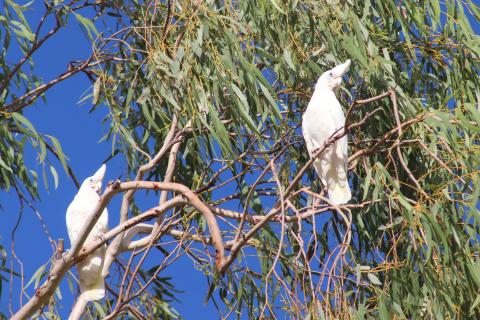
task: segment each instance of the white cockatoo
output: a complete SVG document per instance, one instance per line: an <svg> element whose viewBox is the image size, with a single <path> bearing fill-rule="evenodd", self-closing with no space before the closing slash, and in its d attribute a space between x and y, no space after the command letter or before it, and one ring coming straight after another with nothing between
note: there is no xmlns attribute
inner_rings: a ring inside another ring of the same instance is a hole
<svg viewBox="0 0 480 320"><path fill-rule="evenodd" d="M345 116L341 106L335 94L342 82L342 77L349 69L351 61L347 61L326 72L321 75L316 84L314 92L305 112L303 116L302 130L308 152L311 158L317 149L321 148L328 139L338 130L345 126ZM332 203L337 205L347 203L351 198L351 193L347 178L348 158L348 137L345 135L323 151L319 157L313 163L315 169L323 184L327 190L329 199Z"/></svg>
<svg viewBox="0 0 480 320"><path fill-rule="evenodd" d="M78 192L68 208L66 214L66 223L71 246L75 243L84 225L89 219L100 199L100 195L102 184L107 165L103 164L94 175L84 180ZM106 250L105 245L96 250L87 257L81 261L77 265L79 276L80 295L72 310L69 320L80 319L86 305L90 301L104 299L105 293L104 279L101 274ZM106 207L100 217L89 234L87 238L86 242L96 239L108 231L108 213Z"/></svg>

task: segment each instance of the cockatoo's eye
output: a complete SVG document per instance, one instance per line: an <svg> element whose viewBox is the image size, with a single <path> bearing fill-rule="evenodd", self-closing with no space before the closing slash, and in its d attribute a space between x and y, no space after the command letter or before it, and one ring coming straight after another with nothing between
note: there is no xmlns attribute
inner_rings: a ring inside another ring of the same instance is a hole
<svg viewBox="0 0 480 320"><path fill-rule="evenodd" d="M331 77L333 77L333 73L331 71L329 74L329 77L333 78Z"/></svg>

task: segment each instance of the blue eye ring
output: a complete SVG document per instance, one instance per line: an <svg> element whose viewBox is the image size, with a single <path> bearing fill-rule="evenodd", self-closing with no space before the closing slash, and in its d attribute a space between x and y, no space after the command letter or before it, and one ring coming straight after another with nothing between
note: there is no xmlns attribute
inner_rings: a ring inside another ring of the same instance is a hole
<svg viewBox="0 0 480 320"><path fill-rule="evenodd" d="M333 73L331 71L329 74L329 77L333 77Z"/></svg>

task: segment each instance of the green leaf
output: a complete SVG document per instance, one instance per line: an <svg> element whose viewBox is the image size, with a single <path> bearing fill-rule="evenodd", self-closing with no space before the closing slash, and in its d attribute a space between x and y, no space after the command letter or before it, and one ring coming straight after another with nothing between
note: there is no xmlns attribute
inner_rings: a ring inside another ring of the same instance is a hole
<svg viewBox="0 0 480 320"><path fill-rule="evenodd" d="M474 301L469 310L470 315L476 308L477 308L480 303L480 295L477 295L477 296Z"/></svg>
<svg viewBox="0 0 480 320"><path fill-rule="evenodd" d="M35 283L34 288L37 288L40 281L44 274L45 268L46 270L46 265L41 265L35 272L25 286L25 288L28 288L34 281Z"/></svg>
<svg viewBox="0 0 480 320"><path fill-rule="evenodd" d="M275 112L275 116L279 118L281 118L281 114L277 104L274 99L270 92L270 90L266 87L260 82L259 81L259 85L262 92L265 96L269 102L271 106L273 111Z"/></svg>
<svg viewBox="0 0 480 320"><path fill-rule="evenodd" d="M28 27L17 21L13 20L9 22L16 28L13 29L16 34L21 37L31 42L33 42L35 38L35 35L30 31Z"/></svg>
<svg viewBox="0 0 480 320"><path fill-rule="evenodd" d="M52 175L54 179L54 188L57 189L58 187L58 175L56 170L51 164L50 166L50 170Z"/></svg>
<svg viewBox="0 0 480 320"><path fill-rule="evenodd" d="M93 93L92 104L95 105L98 103L100 95L102 82L101 81L101 77L98 77L95 82L93 88Z"/></svg>
<svg viewBox="0 0 480 320"><path fill-rule="evenodd" d="M295 71L296 71L295 65L294 64L292 60L291 52L287 49L285 49L284 54L284 58L287 63L289 67Z"/></svg>
<svg viewBox="0 0 480 320"><path fill-rule="evenodd" d="M13 170L3 161L1 157L0 158L0 166L3 167L3 168L11 173L13 173Z"/></svg>
<svg viewBox="0 0 480 320"><path fill-rule="evenodd" d="M49 135L44 135L49 138L52 143L58 157L66 173L68 174L68 168L65 156L60 143L57 138L54 137Z"/></svg>
<svg viewBox="0 0 480 320"><path fill-rule="evenodd" d="M253 119L251 118L249 114L250 108L246 97L242 91L233 83L231 85L232 89L235 93L239 99L241 103L239 106L238 110L243 119L246 123L250 130L254 132L259 135L260 133L257 128L255 124Z"/></svg>
<svg viewBox="0 0 480 320"><path fill-rule="evenodd" d="M277 0L270 0L271 3L275 8L277 10L281 13L285 15L286 14L280 7L276 1Z"/></svg>
<svg viewBox="0 0 480 320"><path fill-rule="evenodd" d="M37 139L38 139L38 134L37 132L30 121L25 117L21 114L16 112L14 112L10 114L12 118L14 118L16 122L18 122L29 130L26 131L22 130L24 132L31 135ZM21 126L18 127L21 129Z"/></svg>
<svg viewBox="0 0 480 320"><path fill-rule="evenodd" d="M372 273L367 273L367 276L370 282L376 285L380 286L383 284L380 281L377 277L377 276Z"/></svg>
<svg viewBox="0 0 480 320"><path fill-rule="evenodd" d="M81 25L87 34L89 39L93 41L96 38L93 36L98 36L98 32L95 26L91 20L82 16L82 15L75 13L74 12L75 17L77 20Z"/></svg>
<svg viewBox="0 0 480 320"><path fill-rule="evenodd" d="M93 304L96 310L101 318L105 318L107 315L102 305L103 304L101 304L97 301L93 301Z"/></svg>

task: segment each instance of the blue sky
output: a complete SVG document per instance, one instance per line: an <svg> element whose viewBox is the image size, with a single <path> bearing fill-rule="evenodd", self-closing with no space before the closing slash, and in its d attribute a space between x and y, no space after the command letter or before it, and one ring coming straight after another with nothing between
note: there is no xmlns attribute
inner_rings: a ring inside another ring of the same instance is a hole
<svg viewBox="0 0 480 320"><path fill-rule="evenodd" d="M91 107L90 101L80 106L78 102L85 93L91 92L91 83L82 73L51 89L46 96L46 104L39 100L35 105L27 108L25 114L35 126L38 132L51 135L59 139L65 153L69 158L69 164L80 181L93 174L111 152L111 142L97 143L106 132L107 128L101 121L109 111L104 106L92 113L88 112ZM57 34L34 56L36 73L46 81L50 80L65 70L69 61L86 59L91 51L91 46L74 19L70 19L68 27ZM175 267L162 272L160 276L171 276L177 289L184 292L176 295L183 303L175 303L175 307L186 319L217 318L218 314L213 305L204 305L203 301L208 289L206 278L201 272L195 270L188 258L183 258L176 262ZM50 191L45 190L40 180L40 201L34 204L44 219L49 232L54 239L62 238L66 240L66 248L70 247L65 224L65 211L76 192L76 187L63 170L59 162L53 161L59 175L59 187L55 191L53 181L50 175ZM28 281L35 271L49 260L52 254L51 247L38 219L32 210L26 209L15 237L15 252L24 264L25 281ZM10 264L11 232L18 217L19 208L16 196L13 192L8 193L0 192L0 201L3 208L0 212L0 229L1 243L8 251ZM126 173L126 166L120 156L108 162L105 181L118 178ZM73 297L65 280L61 285L64 309L59 313L66 318L69 312ZM25 14L32 26L39 18L39 14L43 13L43 1L35 1L32 10ZM110 226L117 225L120 197L116 197L108 207L110 214ZM0 301L0 311L8 315L8 284L2 290ZM17 310L21 284L16 279L13 284L13 310ZM36 160L34 153L30 150L27 160L29 167L37 170L41 176L41 167ZM10 62L18 61L19 53L15 52L10 57ZM15 263L15 270L19 271L19 265ZM31 286L26 293L33 293Z"/></svg>

